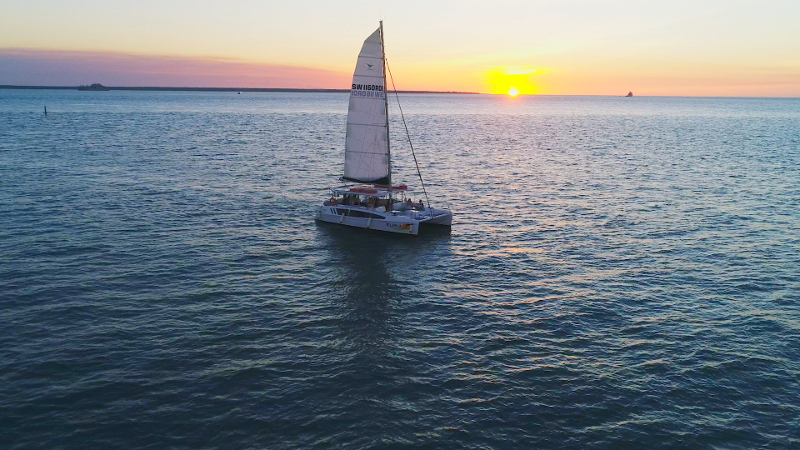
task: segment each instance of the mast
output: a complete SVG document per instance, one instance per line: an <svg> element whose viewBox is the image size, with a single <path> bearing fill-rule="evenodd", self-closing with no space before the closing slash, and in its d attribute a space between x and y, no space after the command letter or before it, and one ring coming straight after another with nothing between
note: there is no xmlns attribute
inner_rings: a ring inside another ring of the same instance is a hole
<svg viewBox="0 0 800 450"><path fill-rule="evenodd" d="M389 127L388 95L387 92L388 88L386 71L385 44L383 28L383 21L379 20L380 28L381 46L382 56L384 93L385 115L386 120L387 146L388 170L388 176L389 196L391 200L392 177L390 144Z"/></svg>

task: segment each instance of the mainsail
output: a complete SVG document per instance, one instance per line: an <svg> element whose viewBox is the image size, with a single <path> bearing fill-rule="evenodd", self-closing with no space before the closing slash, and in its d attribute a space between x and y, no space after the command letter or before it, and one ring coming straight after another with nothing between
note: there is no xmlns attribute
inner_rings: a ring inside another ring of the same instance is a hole
<svg viewBox="0 0 800 450"><path fill-rule="evenodd" d="M365 40L356 65L350 96L346 133L344 178L356 182L380 184L390 184L390 166L387 108L385 92L384 53L381 27Z"/></svg>

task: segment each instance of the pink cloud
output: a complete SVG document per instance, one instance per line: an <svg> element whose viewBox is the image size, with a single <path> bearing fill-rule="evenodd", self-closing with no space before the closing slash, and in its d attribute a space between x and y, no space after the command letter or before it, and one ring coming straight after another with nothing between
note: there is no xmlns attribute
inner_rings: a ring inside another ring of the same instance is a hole
<svg viewBox="0 0 800 450"><path fill-rule="evenodd" d="M350 82L350 74L322 69L269 64L261 64L232 59L194 58L143 55L109 52L57 51L22 49L0 49L0 85L23 85L74 86L84 84L99 83L109 86L209 87L274 88L347 88Z"/></svg>

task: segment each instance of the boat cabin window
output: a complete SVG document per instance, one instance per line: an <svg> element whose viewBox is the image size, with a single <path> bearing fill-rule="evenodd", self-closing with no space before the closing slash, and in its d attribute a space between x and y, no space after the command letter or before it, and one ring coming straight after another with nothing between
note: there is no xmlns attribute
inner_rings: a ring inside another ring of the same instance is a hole
<svg viewBox="0 0 800 450"><path fill-rule="evenodd" d="M355 212L359 213L354 216L359 217L378 219L383 219L383 216L376 214L368 212L362 211L355 211Z"/></svg>
<svg viewBox="0 0 800 450"><path fill-rule="evenodd" d="M345 215L351 217L367 218L380 219L384 219L384 217L378 214L360 210L352 209L341 208L337 208L335 212L339 215Z"/></svg>

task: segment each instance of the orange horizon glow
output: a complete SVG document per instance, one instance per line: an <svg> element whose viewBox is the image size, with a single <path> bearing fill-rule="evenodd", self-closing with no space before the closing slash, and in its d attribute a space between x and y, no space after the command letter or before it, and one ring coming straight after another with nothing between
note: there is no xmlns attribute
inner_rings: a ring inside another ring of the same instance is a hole
<svg viewBox="0 0 800 450"><path fill-rule="evenodd" d="M800 97L800 78L790 66L775 73L764 73L740 67L729 67L722 71L715 64L697 65L691 69L667 64L653 66L647 71L630 64L624 65L617 62L610 68L594 61L560 62L561 69L545 69L528 66L496 66L487 70L474 62L464 67L451 64L434 65L411 62L392 65L398 90L415 91L472 92L509 96L512 87L521 95L623 95L632 90L636 96ZM28 85L61 86L97 83L113 86L213 87L253 88L347 89L352 79L353 55L345 68L319 68L262 63L231 58L208 58L134 54L118 52L99 52L0 48L0 85ZM626 73L621 76L615 70Z"/></svg>

